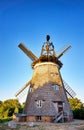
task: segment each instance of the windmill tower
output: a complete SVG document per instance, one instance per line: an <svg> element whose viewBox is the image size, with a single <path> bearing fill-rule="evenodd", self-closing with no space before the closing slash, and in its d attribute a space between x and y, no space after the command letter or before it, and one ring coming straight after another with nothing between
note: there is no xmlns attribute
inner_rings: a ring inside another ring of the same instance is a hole
<svg viewBox="0 0 84 130"><path fill-rule="evenodd" d="M50 40L50 36L48 34L46 37L46 42L44 42L42 48L41 53L39 58L38 58L28 49L21 43L19 44L19 48L23 50L29 58L33 61L32 66L32 67L34 70L34 72L32 76L32 79L28 82L25 85L16 95L17 96L19 96L28 86L29 88L23 113L19 118L19 120L28 121L34 121L54 122L69 121L73 119L73 115L67 98L67 93L71 96L73 97L74 96L74 92L69 88L71 87L64 87L69 85L64 85L66 84L63 80L60 73L60 69L62 66L62 64L60 60L58 59L72 46L66 46L57 56L55 52L53 43L48 40Z"/></svg>

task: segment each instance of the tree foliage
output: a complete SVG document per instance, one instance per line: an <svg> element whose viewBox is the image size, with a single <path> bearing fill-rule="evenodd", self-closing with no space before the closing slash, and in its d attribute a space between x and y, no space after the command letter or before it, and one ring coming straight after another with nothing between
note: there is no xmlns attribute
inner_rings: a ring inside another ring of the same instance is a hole
<svg viewBox="0 0 84 130"><path fill-rule="evenodd" d="M2 103L2 101L0 101L0 106Z"/></svg>
<svg viewBox="0 0 84 130"><path fill-rule="evenodd" d="M83 108L83 103L77 98L70 98L68 99L72 110L79 109Z"/></svg>
<svg viewBox="0 0 84 130"><path fill-rule="evenodd" d="M81 109L77 109L73 110L73 114L75 119L83 119L84 121L84 109L83 108Z"/></svg>
<svg viewBox="0 0 84 130"><path fill-rule="evenodd" d="M0 118L10 117L14 114L12 113L18 113L19 111L22 107L18 100L16 99L11 99L4 101L5 102L0 101Z"/></svg>
<svg viewBox="0 0 84 130"><path fill-rule="evenodd" d="M75 119L84 119L84 110L83 103L77 98L72 98L74 99L69 98L69 102L72 110L73 111L73 115Z"/></svg>

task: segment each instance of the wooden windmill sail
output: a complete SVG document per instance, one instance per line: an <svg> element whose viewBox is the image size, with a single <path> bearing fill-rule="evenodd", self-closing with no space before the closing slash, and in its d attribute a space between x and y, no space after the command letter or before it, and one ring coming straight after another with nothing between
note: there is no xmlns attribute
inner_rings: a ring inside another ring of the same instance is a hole
<svg viewBox="0 0 84 130"><path fill-rule="evenodd" d="M33 70L34 68L34 74L33 72L32 79L28 82L27 82L23 88L17 92L16 96L19 96L28 86L28 92L25 107L23 112L25 115L25 120L28 121L50 121L57 122L66 120L67 121L72 120L73 116L67 97L67 93L72 97L76 94L68 86L63 80L60 73L60 69L62 66L62 64L60 60L59 59L71 46L69 45L64 48L58 55L56 55L53 43L49 41L50 37L48 34L46 37L46 42L44 42L42 48L41 53L39 58L34 55L36 54L34 54L21 43L19 44L19 48L23 50L29 58L33 61L32 66Z"/></svg>

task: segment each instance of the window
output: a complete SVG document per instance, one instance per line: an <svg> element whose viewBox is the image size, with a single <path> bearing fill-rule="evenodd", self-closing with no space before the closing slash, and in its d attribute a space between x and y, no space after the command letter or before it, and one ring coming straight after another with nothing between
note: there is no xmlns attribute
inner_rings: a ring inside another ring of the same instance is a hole
<svg viewBox="0 0 84 130"><path fill-rule="evenodd" d="M29 92L32 92L32 87L30 87L29 90Z"/></svg>
<svg viewBox="0 0 84 130"><path fill-rule="evenodd" d="M41 100L36 100L36 104L38 108L41 108L42 106L43 101Z"/></svg>
<svg viewBox="0 0 84 130"><path fill-rule="evenodd" d="M59 86L57 85L55 85L51 86L55 89L53 90L59 90Z"/></svg>
<svg viewBox="0 0 84 130"><path fill-rule="evenodd" d="M53 77L56 77L57 74L55 73L51 73L52 78Z"/></svg>
<svg viewBox="0 0 84 130"><path fill-rule="evenodd" d="M41 121L41 116L37 116L36 119L37 121Z"/></svg>

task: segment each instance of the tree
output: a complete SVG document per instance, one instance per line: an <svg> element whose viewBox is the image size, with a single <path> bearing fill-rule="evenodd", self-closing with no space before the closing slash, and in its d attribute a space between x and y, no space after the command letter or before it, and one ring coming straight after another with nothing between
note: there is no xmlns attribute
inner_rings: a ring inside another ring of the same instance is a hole
<svg viewBox="0 0 84 130"><path fill-rule="evenodd" d="M0 117L1 119L4 115L4 108L2 104L0 107Z"/></svg>
<svg viewBox="0 0 84 130"><path fill-rule="evenodd" d="M83 103L77 98L70 98L68 99L72 110L79 109L83 108Z"/></svg>
<svg viewBox="0 0 84 130"><path fill-rule="evenodd" d="M21 107L21 105L17 99L9 99L1 103L0 108L0 118L4 117L8 117L9 115L9 117L13 115L14 112L18 112L18 111Z"/></svg>
<svg viewBox="0 0 84 130"><path fill-rule="evenodd" d="M75 119L83 119L84 121L84 108L80 109L77 109L73 110L73 114Z"/></svg>
<svg viewBox="0 0 84 130"><path fill-rule="evenodd" d="M0 105L3 103L0 99Z"/></svg>
<svg viewBox="0 0 84 130"><path fill-rule="evenodd" d="M25 101L24 103L22 103L20 108L19 109L19 113L22 113L25 105Z"/></svg>
<svg viewBox="0 0 84 130"><path fill-rule="evenodd" d="M69 98L70 105L73 112L73 115L75 119L84 119L84 110L83 103L77 98L72 98L74 99Z"/></svg>
<svg viewBox="0 0 84 130"><path fill-rule="evenodd" d="M18 107L16 107L14 111L14 113L18 113L19 111Z"/></svg>

